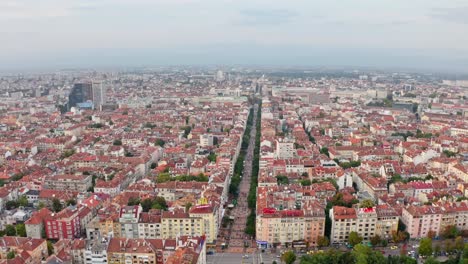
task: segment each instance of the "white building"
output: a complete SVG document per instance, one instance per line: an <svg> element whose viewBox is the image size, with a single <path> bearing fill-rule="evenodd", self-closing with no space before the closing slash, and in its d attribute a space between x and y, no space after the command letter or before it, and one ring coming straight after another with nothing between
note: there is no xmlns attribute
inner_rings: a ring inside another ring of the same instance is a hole
<svg viewBox="0 0 468 264"><path fill-rule="evenodd" d="M200 146L202 147L213 146L214 142L214 138L213 135L209 134L202 134L204 135L200 135Z"/></svg>
<svg viewBox="0 0 468 264"><path fill-rule="evenodd" d="M284 138L286 139L281 139L276 140L276 156L278 159L282 159L293 158L294 156L294 141L290 139Z"/></svg>

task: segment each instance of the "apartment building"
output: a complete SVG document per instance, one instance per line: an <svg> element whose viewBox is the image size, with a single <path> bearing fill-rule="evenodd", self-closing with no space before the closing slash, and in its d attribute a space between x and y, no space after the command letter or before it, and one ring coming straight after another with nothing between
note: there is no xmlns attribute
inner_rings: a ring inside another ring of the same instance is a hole
<svg viewBox="0 0 468 264"><path fill-rule="evenodd" d="M330 217L332 222L331 239L330 239L332 243L344 243L348 242L349 234L351 232L356 232L366 241L370 240L371 237L378 235L382 238L390 238L392 232L398 229L398 214L388 205L379 206L370 208L350 208L339 206L334 206L330 211Z"/></svg>
<svg viewBox="0 0 468 264"><path fill-rule="evenodd" d="M425 237L429 231L434 231L438 236L449 226L455 226L458 230L463 231L468 230L468 202L458 202L454 203L446 202L442 203L437 203L433 205L413 206L413 205L403 209L402 214L402 220L411 236L415 238L421 237Z"/></svg>
<svg viewBox="0 0 468 264"><path fill-rule="evenodd" d="M60 190L68 190L80 192L86 192L92 185L92 175L74 175L66 174L64 175L55 175L46 177L45 184L45 188L49 189Z"/></svg>
<svg viewBox="0 0 468 264"><path fill-rule="evenodd" d="M193 254L191 256L191 263L200 264L206 264L206 245L203 237L189 237L181 236L174 239L137 239L111 238L108 244L107 251L107 263L114 264L125 264L129 263L136 264L145 264L149 263L158 264L168 263L173 255L178 251L182 249L190 249Z"/></svg>
<svg viewBox="0 0 468 264"><path fill-rule="evenodd" d="M442 220L442 216L444 213L440 207L436 207L429 205L420 206L410 205L409 207L403 208L402 213L402 221L406 226L406 230L410 235L411 238L415 238L426 237L429 231L433 231L436 235L440 235L440 228Z"/></svg>
<svg viewBox="0 0 468 264"><path fill-rule="evenodd" d="M200 217L190 217L189 213L186 212L182 209L175 209L174 211L170 211L162 212L161 229L161 237L165 239L170 238L174 238L180 235L195 236L199 236L204 234L205 227L204 226L204 219Z"/></svg>
<svg viewBox="0 0 468 264"><path fill-rule="evenodd" d="M216 240L218 234L219 224L218 214L217 212L219 208L215 205L205 204L207 205L198 205L194 206L190 209L189 214L191 218L197 219L201 218L203 221L203 225L204 229L202 234L206 236L207 243L211 243Z"/></svg>
<svg viewBox="0 0 468 264"><path fill-rule="evenodd" d="M257 236L257 240L263 245L269 246L290 245L295 241L300 241L307 242L311 246L317 245L318 236L324 236L325 224L325 216L323 208L319 205L314 210L278 210L274 208L264 208L261 213L257 216L256 222Z"/></svg>
<svg viewBox="0 0 468 264"><path fill-rule="evenodd" d="M76 238L81 236L81 223L79 215L79 210L75 208L67 208L57 213L51 215L51 218L44 220L46 236L49 239L71 239Z"/></svg>

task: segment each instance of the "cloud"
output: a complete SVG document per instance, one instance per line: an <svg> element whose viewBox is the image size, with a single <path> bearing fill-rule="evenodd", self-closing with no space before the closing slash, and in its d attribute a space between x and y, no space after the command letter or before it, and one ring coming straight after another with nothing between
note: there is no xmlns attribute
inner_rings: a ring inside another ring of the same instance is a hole
<svg viewBox="0 0 468 264"><path fill-rule="evenodd" d="M441 20L453 23L464 24L468 24L468 6L463 6L465 7L451 8L436 8L432 9L432 12L428 15L431 17L435 19Z"/></svg>
<svg viewBox="0 0 468 264"><path fill-rule="evenodd" d="M287 9L244 9L239 12L240 16L238 23L244 25L257 26L266 25L268 26L286 24L291 22L299 15L295 12Z"/></svg>

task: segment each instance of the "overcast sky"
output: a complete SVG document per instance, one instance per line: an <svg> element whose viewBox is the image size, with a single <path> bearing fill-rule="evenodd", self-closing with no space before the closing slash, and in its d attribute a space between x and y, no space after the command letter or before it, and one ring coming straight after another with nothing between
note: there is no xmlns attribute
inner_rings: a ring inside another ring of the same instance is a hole
<svg viewBox="0 0 468 264"><path fill-rule="evenodd" d="M460 0L269 0L0 0L0 68L4 68L130 66L172 64L256 64L329 66L334 65L375 66L393 66L468 70L468 0Z"/></svg>

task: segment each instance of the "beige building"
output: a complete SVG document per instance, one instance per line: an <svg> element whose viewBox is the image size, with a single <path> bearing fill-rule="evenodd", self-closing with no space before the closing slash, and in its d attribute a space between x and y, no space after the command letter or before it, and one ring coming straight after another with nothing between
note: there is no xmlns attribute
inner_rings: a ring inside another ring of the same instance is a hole
<svg viewBox="0 0 468 264"><path fill-rule="evenodd" d="M45 183L46 189L63 190L68 190L80 192L86 192L92 185L92 179L91 175L55 175L53 176L46 177Z"/></svg>
<svg viewBox="0 0 468 264"><path fill-rule="evenodd" d="M274 246L281 245L289 245L295 241L302 241L307 243L311 246L316 246L318 237L324 235L325 225L325 218L324 209L319 206L312 210L277 210L273 208L266 208L262 210L262 213L259 213L256 219L256 238L260 243Z"/></svg>

